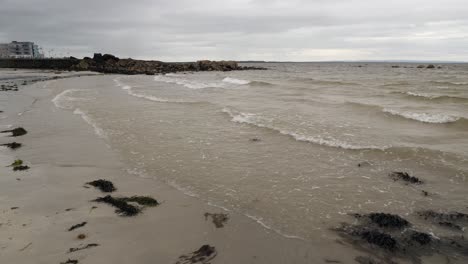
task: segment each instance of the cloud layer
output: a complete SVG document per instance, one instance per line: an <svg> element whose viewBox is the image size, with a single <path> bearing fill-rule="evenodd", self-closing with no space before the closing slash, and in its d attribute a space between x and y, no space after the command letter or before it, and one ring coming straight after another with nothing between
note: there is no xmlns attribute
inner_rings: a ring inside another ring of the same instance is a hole
<svg viewBox="0 0 468 264"><path fill-rule="evenodd" d="M94 52L114 53L118 56L173 61L188 61L200 59L277 60L311 61L322 60L396 60L400 59L468 61L468 3L464 0L390 0L291 0L287 1L267 0L221 0L217 1L187 0L141 0L137 1L119 0L86 0L74 1L52 0L0 0L0 42L15 40L31 40L42 46L47 53L58 55L90 56Z"/></svg>

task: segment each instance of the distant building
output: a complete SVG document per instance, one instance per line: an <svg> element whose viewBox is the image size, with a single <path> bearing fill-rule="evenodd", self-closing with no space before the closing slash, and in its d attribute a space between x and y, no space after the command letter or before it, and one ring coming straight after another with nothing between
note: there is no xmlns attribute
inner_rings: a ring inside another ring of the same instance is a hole
<svg viewBox="0 0 468 264"><path fill-rule="evenodd" d="M10 43L0 44L0 58L43 58L44 56L40 51L38 45L34 44L34 42L22 42L14 41Z"/></svg>

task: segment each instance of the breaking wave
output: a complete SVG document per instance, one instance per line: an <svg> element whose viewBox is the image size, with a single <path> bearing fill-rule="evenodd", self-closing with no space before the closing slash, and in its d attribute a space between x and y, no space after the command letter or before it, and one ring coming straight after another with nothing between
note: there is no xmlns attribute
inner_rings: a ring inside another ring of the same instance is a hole
<svg viewBox="0 0 468 264"><path fill-rule="evenodd" d="M172 83L183 86L190 89L194 89L217 88L230 88L250 84L251 81L239 79L228 77L226 77L220 81L202 82L204 81L185 79L187 78L182 78L181 79L182 75L174 74L168 74L164 75L159 75L154 77L154 80L160 82Z"/></svg>
<svg viewBox="0 0 468 264"><path fill-rule="evenodd" d="M169 99L157 97L152 95L148 95L143 93L138 93L134 92L131 86L123 84L119 79L114 79L114 81L119 88L120 86L122 90L124 90L130 95L134 97L146 99L154 102L171 103L198 103L194 101L177 100L175 99Z"/></svg>
<svg viewBox="0 0 468 264"><path fill-rule="evenodd" d="M231 78L232 77L227 77L222 80L222 81L228 83L240 85L245 85L250 83L250 81L246 80Z"/></svg>
<svg viewBox="0 0 468 264"><path fill-rule="evenodd" d="M406 111L400 111L392 109L386 108L385 107L382 111L386 113L389 113L393 115L402 117L408 119L415 120L420 122L427 123L439 124L455 122L463 118L457 116L441 114L421 113L410 112Z"/></svg>
<svg viewBox="0 0 468 264"><path fill-rule="evenodd" d="M391 92L394 93L401 94L411 97L409 98L414 98L426 100L439 101L459 101L461 102L468 101L468 98L462 97L453 96L445 95L437 95L425 93L409 92Z"/></svg>
<svg viewBox="0 0 468 264"><path fill-rule="evenodd" d="M70 103L70 102L77 101L82 101L87 99L81 98L79 98L70 96L70 94L72 94L76 92L82 92L87 90L79 89L69 89L64 91L57 95L51 100L57 108L66 109L73 109L73 107Z"/></svg>
<svg viewBox="0 0 468 264"><path fill-rule="evenodd" d="M468 82L459 82L443 81L430 81L433 83L441 85L446 85L457 86L461 86L468 85Z"/></svg>
<svg viewBox="0 0 468 264"><path fill-rule="evenodd" d="M73 113L81 116L83 120L85 120L88 124L92 126L95 132L95 134L102 138L106 139L107 137L107 136L103 129L101 129L93 119L86 113L81 110L82 109L76 108Z"/></svg>
<svg viewBox="0 0 468 264"><path fill-rule="evenodd" d="M319 135L312 136L294 132L279 128L270 125L272 120L250 113L237 112L228 108L223 108L222 112L227 114L231 117L231 121L233 122L252 125L257 127L269 129L277 132L283 135L291 137L297 141L306 142L320 145L325 146L345 149L352 150L367 150L371 149L384 150L388 148L388 146L378 147L380 146L368 146L354 145L338 139L331 137L332 136L323 137Z"/></svg>

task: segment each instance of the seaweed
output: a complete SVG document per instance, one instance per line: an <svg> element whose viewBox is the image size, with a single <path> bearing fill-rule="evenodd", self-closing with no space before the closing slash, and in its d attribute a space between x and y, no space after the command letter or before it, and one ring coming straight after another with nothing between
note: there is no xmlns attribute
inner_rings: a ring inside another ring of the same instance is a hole
<svg viewBox="0 0 468 264"><path fill-rule="evenodd" d="M209 262L217 256L217 252L215 248L209 245L204 245L195 251L190 254L180 256L178 262L177 260L176 264L192 264L196 263L205 264L209 264Z"/></svg>
<svg viewBox="0 0 468 264"><path fill-rule="evenodd" d="M103 192L112 192L116 190L116 189L113 184L113 183L107 180L102 179L98 179L100 180L96 180L91 182L86 183L88 184L95 187L100 189Z"/></svg>
<svg viewBox="0 0 468 264"><path fill-rule="evenodd" d="M391 251L394 251L397 247L397 242L391 235L381 232L377 230L366 230L361 232L357 232L353 235L356 235L367 241L368 243L376 245L381 248Z"/></svg>
<svg viewBox="0 0 468 264"><path fill-rule="evenodd" d="M23 135L27 134L27 132L24 128L20 127L10 130L8 130L0 131L0 133L11 133L11 137L23 136Z"/></svg>
<svg viewBox="0 0 468 264"><path fill-rule="evenodd" d="M228 220L229 219L227 214L217 213L205 213L204 215L206 221L210 216L212 219L212 221L216 228L220 228L224 227L224 225Z"/></svg>
<svg viewBox="0 0 468 264"><path fill-rule="evenodd" d="M21 166L15 166L13 167L13 171L20 171L27 170L31 167L27 166L19 165Z"/></svg>
<svg viewBox="0 0 468 264"><path fill-rule="evenodd" d="M134 216L140 213L141 209L135 206L128 203L120 198L115 198L109 195L108 195L104 197L100 197L94 200L95 202L106 203L113 206L117 208L116 213L123 216Z"/></svg>
<svg viewBox="0 0 468 264"><path fill-rule="evenodd" d="M70 253L86 249L93 247L95 247L99 246L99 244L93 243L89 244L86 245L86 246L75 248L70 248L68 252L69 253Z"/></svg>
<svg viewBox="0 0 468 264"><path fill-rule="evenodd" d="M107 196L98 198L93 201L98 202L103 202L111 205L117 208L116 213L123 216L133 216L139 214L143 208L130 204L131 203L136 203L142 206L146 206L153 207L159 205L159 202L155 199L151 197L147 196L143 196L121 197L114 197L107 195Z"/></svg>
<svg viewBox="0 0 468 264"><path fill-rule="evenodd" d="M87 236L84 234L79 234L77 237L77 239L82 240L86 238Z"/></svg>
<svg viewBox="0 0 468 264"><path fill-rule="evenodd" d="M385 213L372 213L363 215L359 214L355 214L354 216L358 218L366 218L373 223L378 225L379 227L390 228L395 228L400 229L404 227L407 227L411 225L408 221L401 217L397 215Z"/></svg>
<svg viewBox="0 0 468 264"><path fill-rule="evenodd" d="M4 146L14 150L21 147L22 145L21 143L13 142L11 143L1 144L0 146Z"/></svg>
<svg viewBox="0 0 468 264"><path fill-rule="evenodd" d="M147 196L134 196L130 197L126 197L118 198L119 199L126 202L135 202L139 204L140 205L152 207L156 206L160 204L157 200L151 197Z"/></svg>
<svg viewBox="0 0 468 264"><path fill-rule="evenodd" d="M77 260L73 260L75 259L71 260L73 259L68 259L67 261L59 263L62 264L77 264L80 262Z"/></svg>
<svg viewBox="0 0 468 264"><path fill-rule="evenodd" d="M70 231L71 231L84 226L88 223L86 222L82 222L82 223L74 225L67 230Z"/></svg>
<svg viewBox="0 0 468 264"><path fill-rule="evenodd" d="M10 163L9 167L14 167L21 166L23 163L23 161L19 159L17 160L15 160L11 165Z"/></svg>
<svg viewBox="0 0 468 264"><path fill-rule="evenodd" d="M417 184L421 184L424 182L417 177L411 176L406 172L393 172L388 175L395 181L401 180L406 182L408 183Z"/></svg>

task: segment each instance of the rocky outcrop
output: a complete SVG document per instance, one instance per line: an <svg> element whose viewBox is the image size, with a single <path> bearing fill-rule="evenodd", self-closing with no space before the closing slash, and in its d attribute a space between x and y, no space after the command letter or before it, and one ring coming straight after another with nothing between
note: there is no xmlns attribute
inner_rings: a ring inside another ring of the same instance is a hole
<svg viewBox="0 0 468 264"><path fill-rule="evenodd" d="M215 61L203 60L195 62L177 63L170 63L159 61L151 61L128 59L121 59L112 55L96 53L92 58L86 57L80 60L72 57L64 59L4 59L0 60L0 68L21 68L46 69L84 71L92 71L104 73L133 74L144 74L151 75L165 73L187 71L222 71L245 70L257 70L265 68L251 67L244 67L240 66L234 61Z"/></svg>

